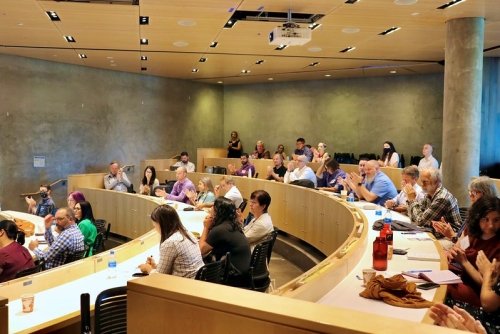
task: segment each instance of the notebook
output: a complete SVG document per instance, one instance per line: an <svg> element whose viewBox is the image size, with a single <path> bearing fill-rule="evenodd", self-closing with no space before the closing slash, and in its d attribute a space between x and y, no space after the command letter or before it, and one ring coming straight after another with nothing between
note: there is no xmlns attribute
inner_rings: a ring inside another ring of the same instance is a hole
<svg viewBox="0 0 500 334"><path fill-rule="evenodd" d="M439 262L440 260L440 255L437 253L419 253L409 252L407 255L408 260L413 260L428 261L432 261Z"/></svg>
<svg viewBox="0 0 500 334"><path fill-rule="evenodd" d="M403 271L402 274L408 276L415 278L421 278L427 281L439 284L451 284L462 283L461 278L449 270L440 270L438 271L422 272L418 273L414 272L407 272Z"/></svg>

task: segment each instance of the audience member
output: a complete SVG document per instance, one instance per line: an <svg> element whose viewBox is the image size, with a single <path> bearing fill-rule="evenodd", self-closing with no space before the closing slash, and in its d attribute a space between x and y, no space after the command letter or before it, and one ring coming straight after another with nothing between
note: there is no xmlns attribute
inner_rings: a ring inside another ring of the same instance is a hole
<svg viewBox="0 0 500 334"><path fill-rule="evenodd" d="M39 187L39 192L42 199L37 204L34 199L30 196L26 196L25 199L28 205L28 213L34 214L41 217L45 217L47 215L52 213L55 209L55 204L51 196L51 186L48 184L44 184Z"/></svg>
<svg viewBox="0 0 500 334"><path fill-rule="evenodd" d="M181 160L174 164L173 166L183 167L187 169L185 170L188 172L195 172L196 170L195 165L191 162L189 160L189 156L187 152L183 151L180 155L181 155Z"/></svg>
<svg viewBox="0 0 500 334"><path fill-rule="evenodd" d="M242 153L241 156L241 167L237 170L233 164L228 164L228 168L231 174L233 175L247 177L249 176L249 171L251 171L252 178L254 175L255 177L255 169L254 165L249 162L249 157L247 153Z"/></svg>
<svg viewBox="0 0 500 334"><path fill-rule="evenodd" d="M425 198L425 194L423 193L422 188L418 185L419 171L417 167L413 166L409 166L402 169L402 173L401 190L407 185L405 184L410 184L414 188L416 192L416 201L421 202ZM403 190L396 196L390 200L386 201L385 207L394 211L406 214L407 210L407 199L406 194Z"/></svg>
<svg viewBox="0 0 500 334"><path fill-rule="evenodd" d="M220 260L228 251L231 254L230 259L231 270L229 270L228 285L241 287L248 285L248 273L251 256L250 246L237 219L236 207L234 202L229 199L222 197L218 197L215 201L212 214L207 216L203 222L204 228L199 243L201 254L205 257L210 251L216 260Z"/></svg>
<svg viewBox="0 0 500 334"><path fill-rule="evenodd" d="M148 165L145 169L141 181L139 193L143 195L153 195L154 193L154 189L160 185L159 181L156 177L156 174L155 167L151 165Z"/></svg>
<svg viewBox="0 0 500 334"><path fill-rule="evenodd" d="M231 134L231 140L229 141L228 148L228 153L227 157L230 158L237 158L241 156L242 150L242 144L239 138L238 137L238 133L234 130Z"/></svg>
<svg viewBox="0 0 500 334"><path fill-rule="evenodd" d="M204 265L197 240L192 233L186 230L181 221L175 209L168 205L161 205L155 208L151 214L151 219L156 232L160 235L160 256L157 264L153 257L147 257L145 264L139 265L139 269L144 273L152 274L159 273L189 278L194 278L200 268Z"/></svg>
<svg viewBox="0 0 500 334"><path fill-rule="evenodd" d="M250 213L254 216L247 225L243 227L243 231L250 245L251 252L254 248L254 247L266 239L273 230L273 223L268 211L271 201L270 195L265 190L257 190L252 192L249 203Z"/></svg>
<svg viewBox="0 0 500 334"><path fill-rule="evenodd" d="M408 215L412 222L420 226L424 226L433 229L433 232L438 239L443 236L433 228L432 221L438 221L443 217L446 222L450 223L452 229L456 232L462 224L457 201L455 197L446 189L442 186L442 179L441 172L435 168L427 168L420 171L420 178L422 185L422 190L426 195L424 199L419 203L416 199L417 195L415 190L409 183L401 190L405 192L407 197L408 211Z"/></svg>
<svg viewBox="0 0 500 334"><path fill-rule="evenodd" d="M215 197L218 198L220 193L221 189L225 190L225 194L224 197L228 199L229 199L235 203L236 208L239 208L243 200L242 196L240 192L234 184L233 178L229 175L224 175L220 180L220 185L216 186L214 190L215 192ZM213 207L213 202L212 205Z"/></svg>
<svg viewBox="0 0 500 334"><path fill-rule="evenodd" d="M494 197L498 197L498 192L493 180L486 176L481 176L474 179L469 183L468 187L468 191L471 205L475 203L478 199L484 196ZM466 225L465 220L462 224L461 228L455 232L451 227L445 220L442 216L440 221L433 221L432 223L435 230L443 235L454 243L456 243L463 234L462 233Z"/></svg>
<svg viewBox="0 0 500 334"><path fill-rule="evenodd" d="M279 144L277 148L277 152L276 150L275 154L279 154L283 157L282 158L284 161L287 160L287 156L285 152L284 146L283 144Z"/></svg>
<svg viewBox="0 0 500 334"><path fill-rule="evenodd" d="M388 176L381 171L378 162L374 160L371 160L365 163L365 178L353 172L349 174L350 179L352 187L358 198L383 206L387 200L394 198L397 194L396 188Z"/></svg>
<svg viewBox="0 0 500 334"><path fill-rule="evenodd" d="M340 178L338 178L337 182L343 186L345 190L349 193L354 190L356 186L352 181L348 173L346 176L344 179ZM358 172L362 179L362 183L364 180L366 174L365 170L365 166L368 161L366 157L361 157L358 163ZM356 193L355 196L357 196Z"/></svg>
<svg viewBox="0 0 500 334"><path fill-rule="evenodd" d="M35 265L31 255L27 249L22 246L25 241L25 237L24 232L18 230L16 223L10 220L0 220L0 283L14 279L17 273L22 270L33 267Z"/></svg>
<svg viewBox="0 0 500 334"><path fill-rule="evenodd" d="M304 138L298 138L296 142L296 147L298 147L294 150L293 159L293 160L298 161L298 157L302 155L305 155L307 159L307 162L311 162L313 158L313 152L306 146Z"/></svg>
<svg viewBox="0 0 500 334"><path fill-rule="evenodd" d="M439 303L435 303L430 309L430 316L439 326L454 329L475 333L488 334L480 321L475 319L474 317L465 310L456 306L452 308L446 305ZM496 331L491 332L490 334L495 334L499 332L500 328L497 328Z"/></svg>
<svg viewBox="0 0 500 334"><path fill-rule="evenodd" d="M326 143L324 143L320 142L316 151L313 155L313 159L312 162L319 163L323 163L323 161L329 158L329 154L325 152L326 148Z"/></svg>
<svg viewBox="0 0 500 334"><path fill-rule="evenodd" d="M418 169L421 170L432 167L437 168L439 167L439 164L437 160L432 156L433 150L434 149L431 143L428 142L424 144L422 152L424 156L420 161L418 165Z"/></svg>
<svg viewBox="0 0 500 334"><path fill-rule="evenodd" d="M187 203L189 205L190 201L186 194L185 190L196 191L195 187L192 181L187 178L187 172L185 167L179 167L176 171L176 177L177 181L176 181L170 194L167 193L164 189L158 188L155 193L157 197L163 197L168 200L170 200Z"/></svg>
<svg viewBox="0 0 500 334"><path fill-rule="evenodd" d="M483 251L486 261L490 262L494 260L500 261L500 199L496 197L482 197L475 202L471 207L468 213L467 225L464 234L467 239L467 243L462 242L461 245L455 245L449 251L453 261L459 264L462 268L461 283L448 285L447 290L447 298L446 302L450 307L456 301L464 302L476 307L481 307L480 295L482 282L483 268L477 265L478 252Z"/></svg>
<svg viewBox="0 0 500 334"><path fill-rule="evenodd" d="M316 188L317 183L316 176L314 172L311 168L306 165L308 160L308 159L305 155L301 155L297 157L296 163L297 167L295 169L295 163L291 161L288 165L287 171L285 174L284 179L284 183L290 183L296 180L301 180L305 179L309 180L313 182Z"/></svg>
<svg viewBox="0 0 500 334"><path fill-rule="evenodd" d="M199 192L198 194L194 191L186 189L185 192L191 203L191 204L195 206L195 210L201 210L206 207L211 207L215 201L214 188L211 179L208 177L203 177L199 180L198 187Z"/></svg>
<svg viewBox="0 0 500 334"><path fill-rule="evenodd" d="M69 207L59 209L56 213L55 218L50 214L46 216L44 220L45 226L45 239L50 247L42 250L38 248L38 240L32 240L29 245L29 249L34 253L39 260L43 260L45 263L45 268L50 269L58 266L63 265L68 255L80 251L84 251L84 237L83 235L75 223L75 216L74 211ZM54 238L52 231L52 220L55 219L57 228L62 231L57 238Z"/></svg>
<svg viewBox="0 0 500 334"><path fill-rule="evenodd" d="M383 145L383 153L381 157L381 160L378 161L380 167L393 167L397 168L399 164L399 156L392 142L388 141L386 141Z"/></svg>
<svg viewBox="0 0 500 334"><path fill-rule="evenodd" d="M252 155L252 158L255 159L271 159L269 151L265 149L264 142L262 141L258 141L256 145L256 148Z"/></svg>
<svg viewBox="0 0 500 334"><path fill-rule="evenodd" d="M92 208L90 203L86 201L82 201L84 202L77 203L74 208L75 218L79 221L78 226L80 230L84 237L84 245L89 247L88 256L92 256L94 252L93 246L97 235L97 229L95 225L95 217L94 219Z"/></svg>
<svg viewBox="0 0 500 334"><path fill-rule="evenodd" d="M267 180L274 180L278 182L283 182L284 180L284 176L287 170L287 169L283 164L283 160L281 155L277 153L273 157L273 159L274 167L268 166L267 169Z"/></svg>
<svg viewBox="0 0 500 334"><path fill-rule="evenodd" d="M131 186L131 184L122 168L119 168L119 162L115 161L110 163L110 173L104 177L104 182L105 188L109 190L113 190L123 192L127 192L128 190L127 188Z"/></svg>
<svg viewBox="0 0 500 334"><path fill-rule="evenodd" d="M317 184L318 188L323 190L335 192L339 192L344 189L343 185L339 182L339 178L341 179L345 179L346 175L344 171L340 167L338 162L334 159L328 157L327 159L323 160L323 162L319 168L316 173L317 180Z"/></svg>
<svg viewBox="0 0 500 334"><path fill-rule="evenodd" d="M76 191L74 191L69 194L67 199L68 207L72 208L73 210L76 204L77 203L81 203L79 202L85 201L85 197L82 192Z"/></svg>

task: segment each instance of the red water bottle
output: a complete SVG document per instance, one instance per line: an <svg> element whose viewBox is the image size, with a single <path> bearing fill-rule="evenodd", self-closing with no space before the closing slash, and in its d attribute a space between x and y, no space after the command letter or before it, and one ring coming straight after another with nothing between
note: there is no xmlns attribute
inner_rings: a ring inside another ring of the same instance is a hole
<svg viewBox="0 0 500 334"><path fill-rule="evenodd" d="M388 250L388 245L385 239L383 239L380 237L376 237L376 239L373 243L373 268L378 271L383 271L387 270L388 262L387 256Z"/></svg>

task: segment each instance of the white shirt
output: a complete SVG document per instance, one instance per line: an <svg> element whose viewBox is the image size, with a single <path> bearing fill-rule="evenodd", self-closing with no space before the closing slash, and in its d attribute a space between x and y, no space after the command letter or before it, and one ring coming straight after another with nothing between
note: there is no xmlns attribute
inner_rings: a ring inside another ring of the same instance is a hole
<svg viewBox="0 0 500 334"><path fill-rule="evenodd" d="M228 190L224 196L224 197L229 199L233 201L235 204L236 208L240 208L239 207L243 201L242 195L241 194L239 190L233 185L229 191Z"/></svg>
<svg viewBox="0 0 500 334"><path fill-rule="evenodd" d="M175 164L172 166L185 167L187 172L195 172L195 165L192 163L188 161L187 163L182 163L184 162L180 161Z"/></svg>
<svg viewBox="0 0 500 334"><path fill-rule="evenodd" d="M399 162L399 156L397 152L393 152L392 156L390 161L387 160L387 156L384 162L385 166L387 167L391 167L398 168ZM396 164L395 166L393 165Z"/></svg>
<svg viewBox="0 0 500 334"><path fill-rule="evenodd" d="M317 185L317 181L316 176L314 172L311 168L306 165L305 166L301 168L302 169L297 168L292 172L287 171L284 177L284 183L290 183L296 180L300 180L305 179L311 180L314 184L315 188Z"/></svg>
<svg viewBox="0 0 500 334"><path fill-rule="evenodd" d="M437 168L439 167L438 161L431 155L429 158L425 158L425 157L420 160L418 167L419 170L432 167Z"/></svg>
<svg viewBox="0 0 500 334"><path fill-rule="evenodd" d="M271 217L268 213L264 213L257 219L253 218L248 225L243 228L243 231L250 245L251 251L253 251L254 247L263 241L273 230L273 225Z"/></svg>
<svg viewBox="0 0 500 334"><path fill-rule="evenodd" d="M407 205L406 200L407 202L407 197L405 192L402 189L399 194L392 199L395 203L396 206L405 205ZM425 198L426 194L424 193L423 193L422 189L418 184L417 182L413 187L415 189L416 193L416 202L420 202Z"/></svg>

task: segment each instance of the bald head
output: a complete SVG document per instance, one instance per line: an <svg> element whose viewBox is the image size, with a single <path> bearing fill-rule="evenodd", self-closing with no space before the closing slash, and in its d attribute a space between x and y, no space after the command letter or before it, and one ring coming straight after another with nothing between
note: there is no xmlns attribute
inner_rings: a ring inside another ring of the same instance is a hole
<svg viewBox="0 0 500 334"><path fill-rule="evenodd" d="M380 166L379 165L377 161L373 160L369 160L365 165L365 171L367 180L369 181L373 179L379 171Z"/></svg>
<svg viewBox="0 0 500 334"><path fill-rule="evenodd" d="M187 176L187 171L185 167L181 166L176 169L176 178L177 180L182 182Z"/></svg>

